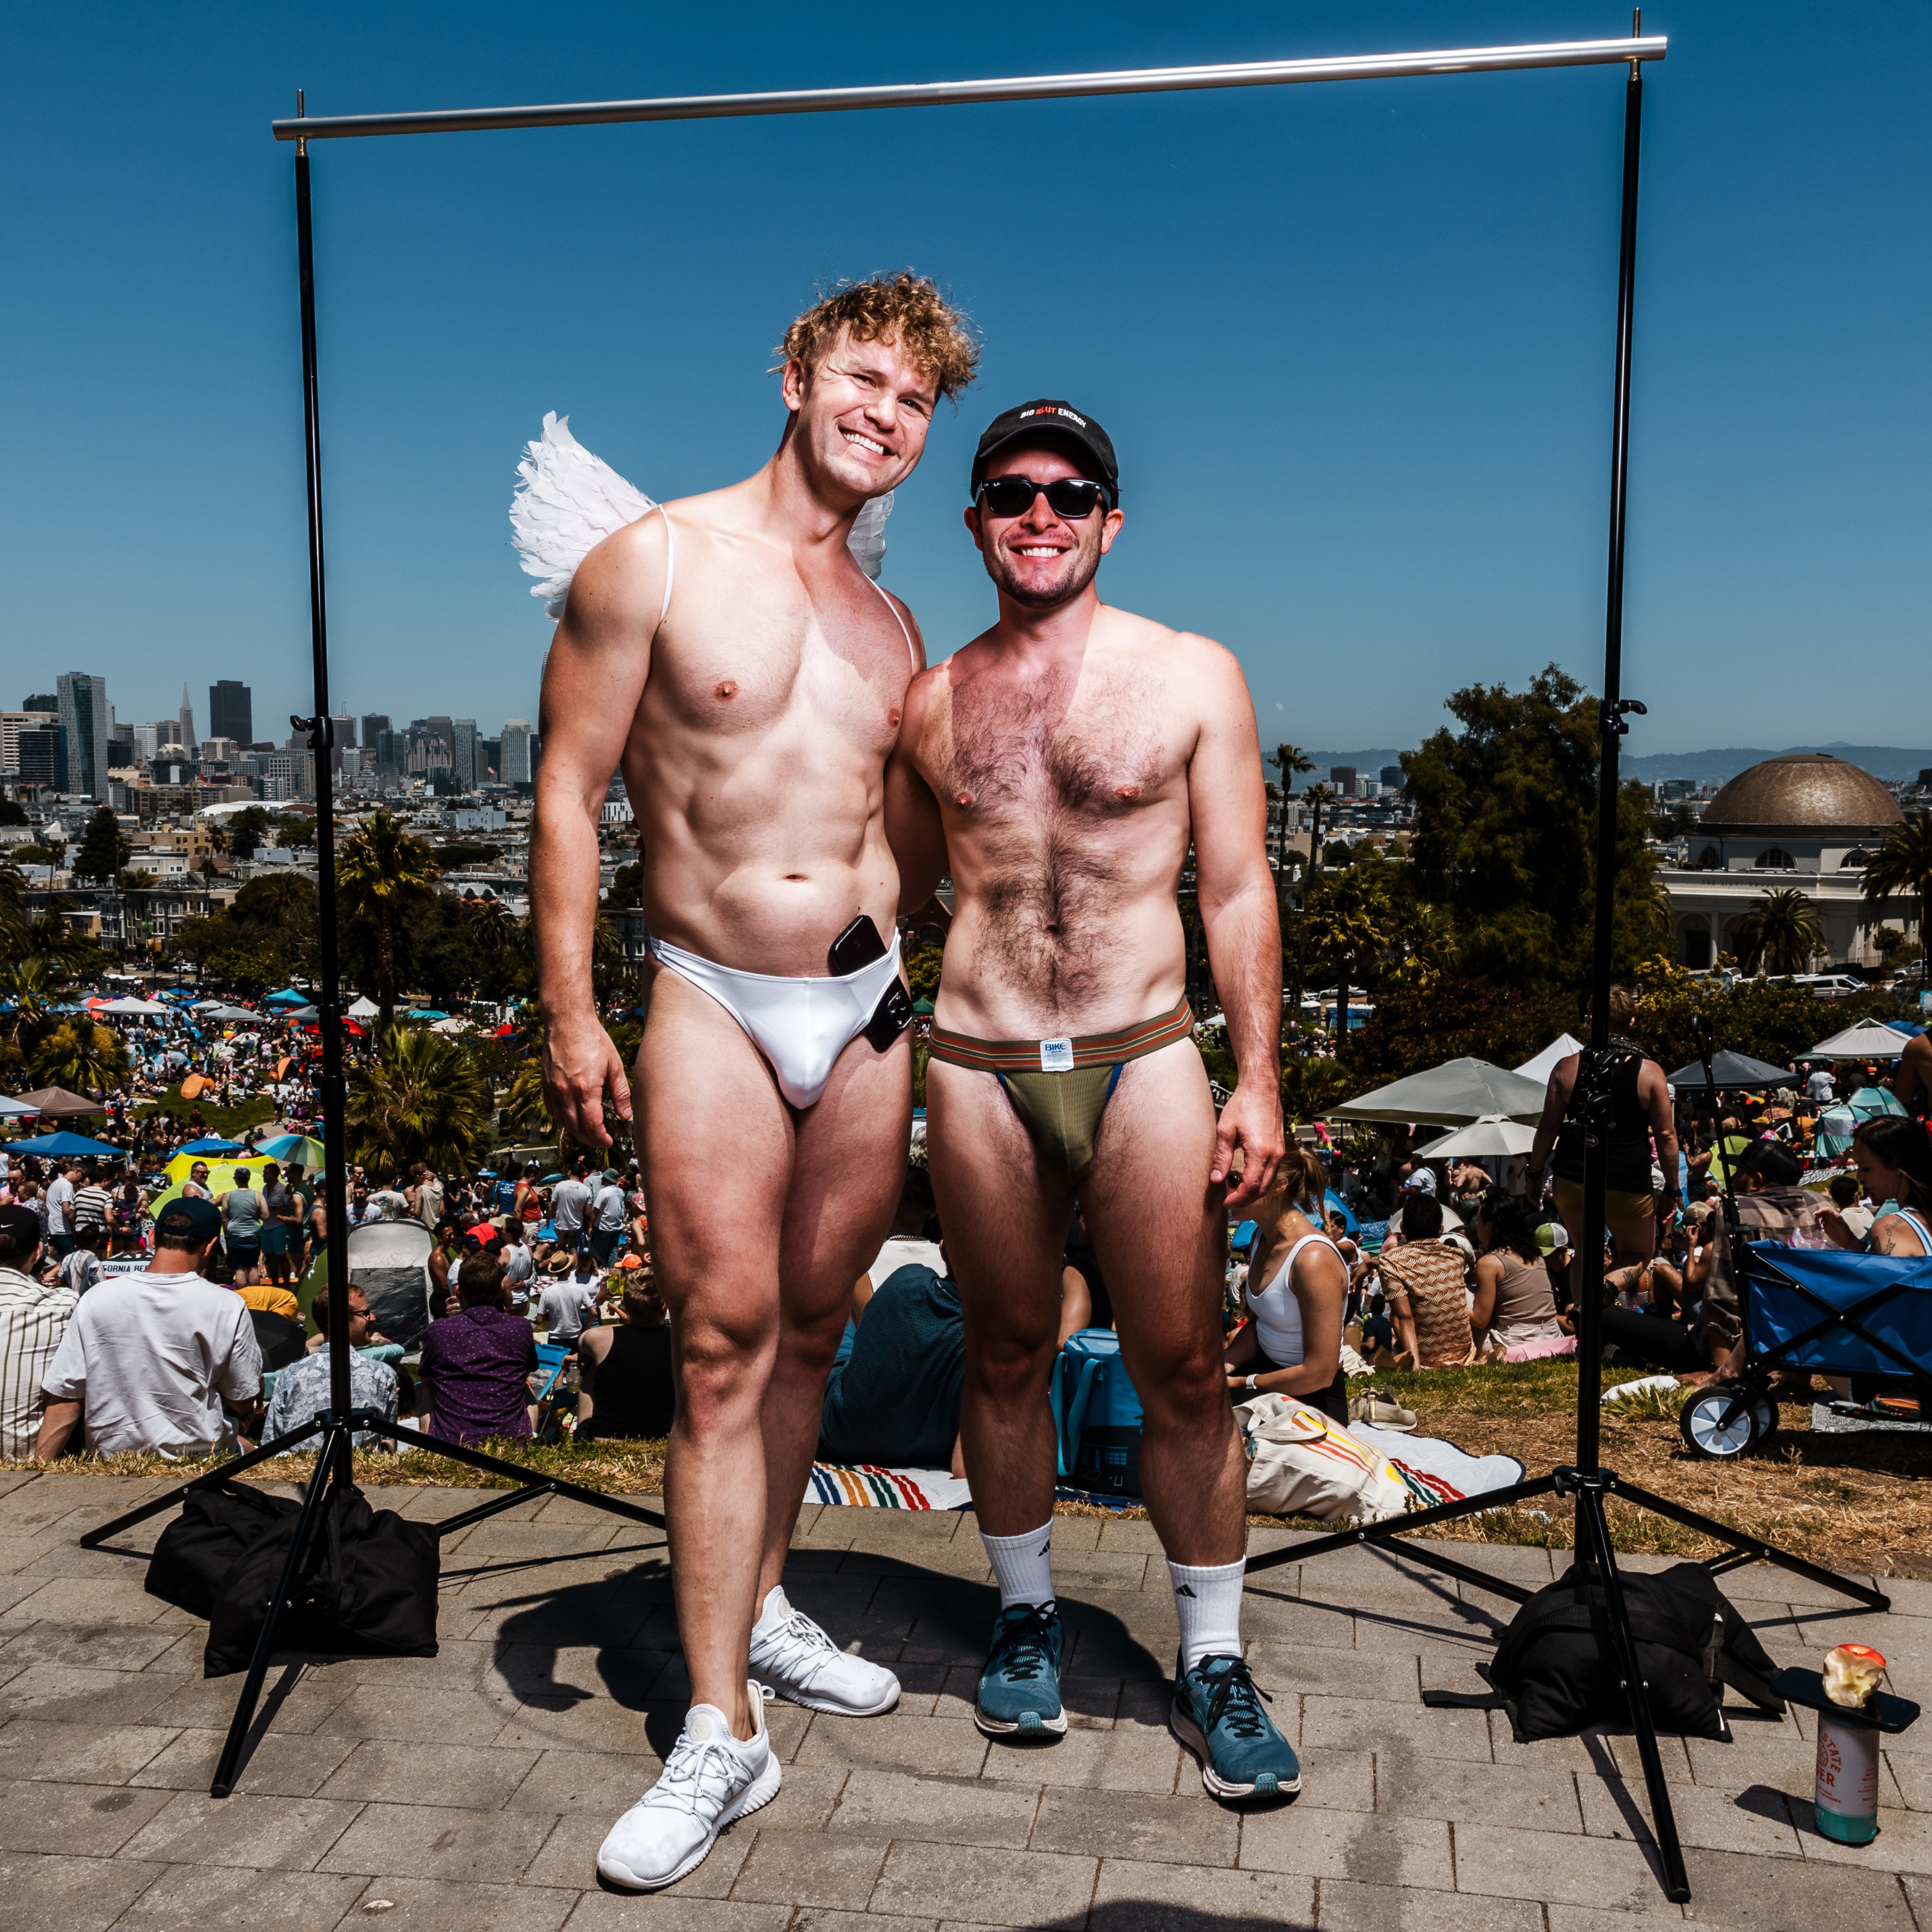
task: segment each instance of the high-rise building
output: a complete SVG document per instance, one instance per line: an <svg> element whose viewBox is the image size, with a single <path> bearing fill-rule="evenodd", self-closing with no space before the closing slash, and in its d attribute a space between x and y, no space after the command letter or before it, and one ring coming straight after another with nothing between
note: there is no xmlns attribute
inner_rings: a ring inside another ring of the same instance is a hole
<svg viewBox="0 0 1932 1932"><path fill-rule="evenodd" d="M375 748L380 734L390 731L392 719L387 714L364 714L361 719L360 747L366 750Z"/></svg>
<svg viewBox="0 0 1932 1932"><path fill-rule="evenodd" d="M47 728L52 734L53 762L51 777L41 781L62 791L66 789L67 765L65 736L59 725L59 700L56 694L32 694L22 700L23 711L45 715Z"/></svg>
<svg viewBox="0 0 1932 1932"><path fill-rule="evenodd" d="M1358 769L1350 766L1338 766L1330 768L1329 781L1331 788L1340 797L1351 797L1357 795Z"/></svg>
<svg viewBox="0 0 1932 1932"><path fill-rule="evenodd" d="M1403 790L1406 786L1406 778L1402 767L1399 764L1383 766L1379 772L1380 782L1384 790Z"/></svg>
<svg viewBox="0 0 1932 1932"><path fill-rule="evenodd" d="M179 742L190 752L195 748L196 741L194 728L192 710L188 686L184 680L179 717Z"/></svg>
<svg viewBox="0 0 1932 1932"><path fill-rule="evenodd" d="M531 730L527 718L510 718L505 722L500 739L501 755L498 769L500 782L509 784L528 784L532 782Z"/></svg>
<svg viewBox="0 0 1932 1932"><path fill-rule="evenodd" d="M478 770L479 737L475 718L457 718L451 721L452 768L458 784L466 790L474 788L481 776Z"/></svg>
<svg viewBox="0 0 1932 1932"><path fill-rule="evenodd" d="M18 728L15 740L16 778L20 784L32 784L48 790L59 789L59 778L64 768L62 737L56 718L44 713L27 712L18 715L37 722L24 723Z"/></svg>
<svg viewBox="0 0 1932 1932"><path fill-rule="evenodd" d="M242 745L254 741L251 687L239 680L222 680L210 686L209 736L232 739Z"/></svg>
<svg viewBox="0 0 1932 1932"><path fill-rule="evenodd" d="M39 713L22 710L0 710L0 776L14 776L19 772L19 738L22 730L38 730L45 721Z"/></svg>
<svg viewBox="0 0 1932 1932"><path fill-rule="evenodd" d="M63 782L65 790L104 801L107 780L108 704L105 679L90 674L62 674L58 680L58 716L66 763Z"/></svg>
<svg viewBox="0 0 1932 1932"><path fill-rule="evenodd" d="M373 752L375 771L380 776L401 776L406 753L405 736L384 726L370 735L366 730L371 720L365 717L365 742Z"/></svg>

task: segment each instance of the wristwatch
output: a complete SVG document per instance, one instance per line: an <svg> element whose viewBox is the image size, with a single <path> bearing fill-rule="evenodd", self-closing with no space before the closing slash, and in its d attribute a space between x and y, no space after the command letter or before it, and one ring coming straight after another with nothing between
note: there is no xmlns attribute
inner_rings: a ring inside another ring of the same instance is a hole
<svg viewBox="0 0 1932 1932"><path fill-rule="evenodd" d="M1255 1392L1257 1388L1257 1376L1253 1373L1250 1373L1245 1377L1244 1387L1248 1392Z"/></svg>

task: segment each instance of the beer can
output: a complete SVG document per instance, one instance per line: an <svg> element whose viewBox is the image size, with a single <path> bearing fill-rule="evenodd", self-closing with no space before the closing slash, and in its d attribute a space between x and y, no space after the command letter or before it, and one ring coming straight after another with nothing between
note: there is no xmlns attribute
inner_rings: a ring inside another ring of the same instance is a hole
<svg viewBox="0 0 1932 1932"><path fill-rule="evenodd" d="M1844 1721L1826 1711L1820 1712L1814 1793L1815 1822L1820 1835L1846 1844L1860 1845L1871 1842L1877 1834L1876 1814L1879 1768L1879 1732L1873 1726Z"/></svg>

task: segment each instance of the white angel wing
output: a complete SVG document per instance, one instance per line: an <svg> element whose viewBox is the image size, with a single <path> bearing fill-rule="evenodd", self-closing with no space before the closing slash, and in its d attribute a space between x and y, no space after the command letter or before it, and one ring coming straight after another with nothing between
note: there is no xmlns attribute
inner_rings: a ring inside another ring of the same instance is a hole
<svg viewBox="0 0 1932 1932"><path fill-rule="evenodd" d="M530 440L518 465L519 483L509 508L513 542L524 572L542 580L530 593L543 600L552 619L562 617L570 582L582 560L598 542L657 507L652 501L577 441L568 429L568 418L546 412L541 439ZM893 500L890 491L862 506L848 540L848 548L862 572L875 583L880 577L886 550L884 530Z"/></svg>
<svg viewBox="0 0 1932 1932"><path fill-rule="evenodd" d="M868 500L860 511L848 539L848 548L865 574L876 583L880 577L886 549L885 526L891 512L894 493L888 491L884 496Z"/></svg>
<svg viewBox="0 0 1932 1932"><path fill-rule="evenodd" d="M531 440L518 466L519 482L509 508L513 540L524 572L542 580L530 594L544 601L551 618L561 618L570 581L583 559L597 543L655 508L653 501L577 442L562 418L546 412L541 440Z"/></svg>

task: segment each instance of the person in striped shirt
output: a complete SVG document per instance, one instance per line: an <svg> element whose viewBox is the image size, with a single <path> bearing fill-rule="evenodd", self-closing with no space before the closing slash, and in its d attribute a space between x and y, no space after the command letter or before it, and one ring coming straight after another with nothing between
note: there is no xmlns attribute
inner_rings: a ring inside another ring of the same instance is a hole
<svg viewBox="0 0 1932 1932"><path fill-rule="evenodd" d="M38 1216L26 1205L11 1204L0 1208L0 1456L13 1460L31 1456L46 1404L41 1382L79 1303L77 1296L64 1287L43 1284L34 1275L45 1250L45 1236Z"/></svg>
<svg viewBox="0 0 1932 1932"><path fill-rule="evenodd" d="M113 1208L111 1192L102 1180L98 1169L91 1167L86 1170L84 1180L75 1189L72 1204L72 1232L76 1236L92 1227L107 1228Z"/></svg>

